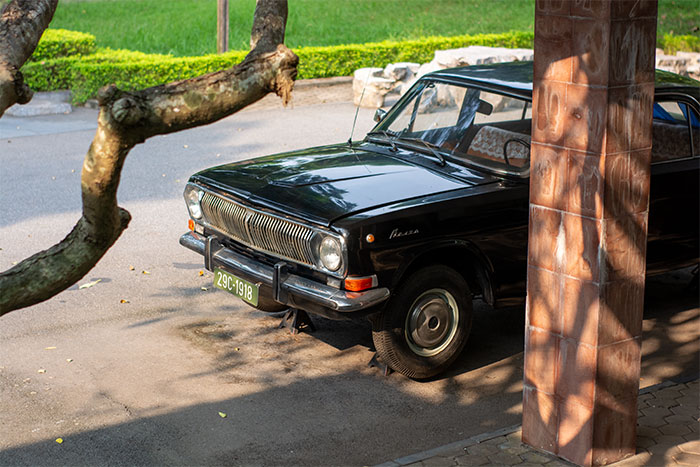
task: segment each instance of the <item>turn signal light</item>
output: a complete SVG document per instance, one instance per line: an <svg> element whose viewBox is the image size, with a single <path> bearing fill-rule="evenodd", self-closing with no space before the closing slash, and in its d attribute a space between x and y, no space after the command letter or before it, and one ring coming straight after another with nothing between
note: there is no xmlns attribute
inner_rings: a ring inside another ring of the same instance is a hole
<svg viewBox="0 0 700 467"><path fill-rule="evenodd" d="M370 276L357 277L351 276L345 279L344 284L344 288L347 290L356 292L372 288L377 286L377 278L375 274Z"/></svg>
<svg viewBox="0 0 700 467"><path fill-rule="evenodd" d="M188 225L189 230L194 231L195 229L195 224L194 220L190 219L189 218Z"/></svg>

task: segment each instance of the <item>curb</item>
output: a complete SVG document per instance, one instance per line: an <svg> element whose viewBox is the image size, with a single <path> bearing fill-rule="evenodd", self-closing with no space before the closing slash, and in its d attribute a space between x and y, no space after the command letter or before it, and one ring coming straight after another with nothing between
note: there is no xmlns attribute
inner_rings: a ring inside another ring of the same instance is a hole
<svg viewBox="0 0 700 467"><path fill-rule="evenodd" d="M466 448L480 443L487 440L501 436L505 436L519 430L522 425L518 424L500 429L492 432L476 435L460 441L456 441L449 444L411 455L395 459L375 466L376 467L394 467L407 465L425 460L429 458L460 449Z"/></svg>

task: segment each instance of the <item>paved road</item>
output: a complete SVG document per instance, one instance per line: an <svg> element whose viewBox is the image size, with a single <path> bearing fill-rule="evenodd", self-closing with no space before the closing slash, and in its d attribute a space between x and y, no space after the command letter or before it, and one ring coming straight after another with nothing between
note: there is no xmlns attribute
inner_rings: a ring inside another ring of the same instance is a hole
<svg viewBox="0 0 700 467"><path fill-rule="evenodd" d="M520 422L523 331L523 309L491 311L479 306L469 347L453 370L432 382L416 383L395 374L385 378L365 365L372 356L368 325L315 319L319 331L295 336L276 329L279 317L253 311L221 291L211 289L211 274L200 276L201 258L176 243L188 219L181 194L188 175L210 165L281 151L347 140L354 110L350 104L320 104L283 110L263 105L210 126L154 139L134 149L126 163L119 192L120 203L134 215L130 227L100 263L81 283L100 280L95 286L80 290L76 285L48 302L0 317L0 465L114 465L159 464L177 465L250 464L355 465L378 463ZM82 160L94 132L96 112L84 108L71 115L32 119L4 118L0 121L0 270L64 237L80 215L79 174ZM680 293L686 273L654 282L645 329L643 386L697 370L698 298ZM371 111L361 111L356 136L371 127Z"/></svg>

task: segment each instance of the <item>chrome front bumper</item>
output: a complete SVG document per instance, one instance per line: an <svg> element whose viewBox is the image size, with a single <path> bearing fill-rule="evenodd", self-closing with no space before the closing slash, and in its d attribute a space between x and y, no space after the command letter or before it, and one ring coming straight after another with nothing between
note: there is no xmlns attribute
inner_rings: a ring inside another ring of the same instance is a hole
<svg viewBox="0 0 700 467"><path fill-rule="evenodd" d="M239 254L223 246L215 236L206 237L193 232L188 232L180 237L180 244L191 250L203 255L206 269L212 271L218 266L253 283L258 283L271 288L275 300L282 304L312 312L325 313L315 307L321 307L336 312L346 313L365 310L381 303L389 297L390 293L387 288L378 288L360 292L351 292L338 289L316 281L288 273L286 263L281 262L271 267Z"/></svg>

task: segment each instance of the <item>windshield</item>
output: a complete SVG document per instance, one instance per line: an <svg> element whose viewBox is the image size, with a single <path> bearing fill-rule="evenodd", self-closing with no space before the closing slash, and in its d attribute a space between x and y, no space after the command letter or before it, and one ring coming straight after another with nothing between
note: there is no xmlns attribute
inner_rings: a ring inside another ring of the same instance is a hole
<svg viewBox="0 0 700 467"><path fill-rule="evenodd" d="M454 162L474 165L504 173L525 174L529 168L531 119L531 107L527 100L503 95L476 88L437 81L422 81L409 92L368 135L370 139L388 144L394 148L398 145L406 145L444 164L446 158Z"/></svg>

